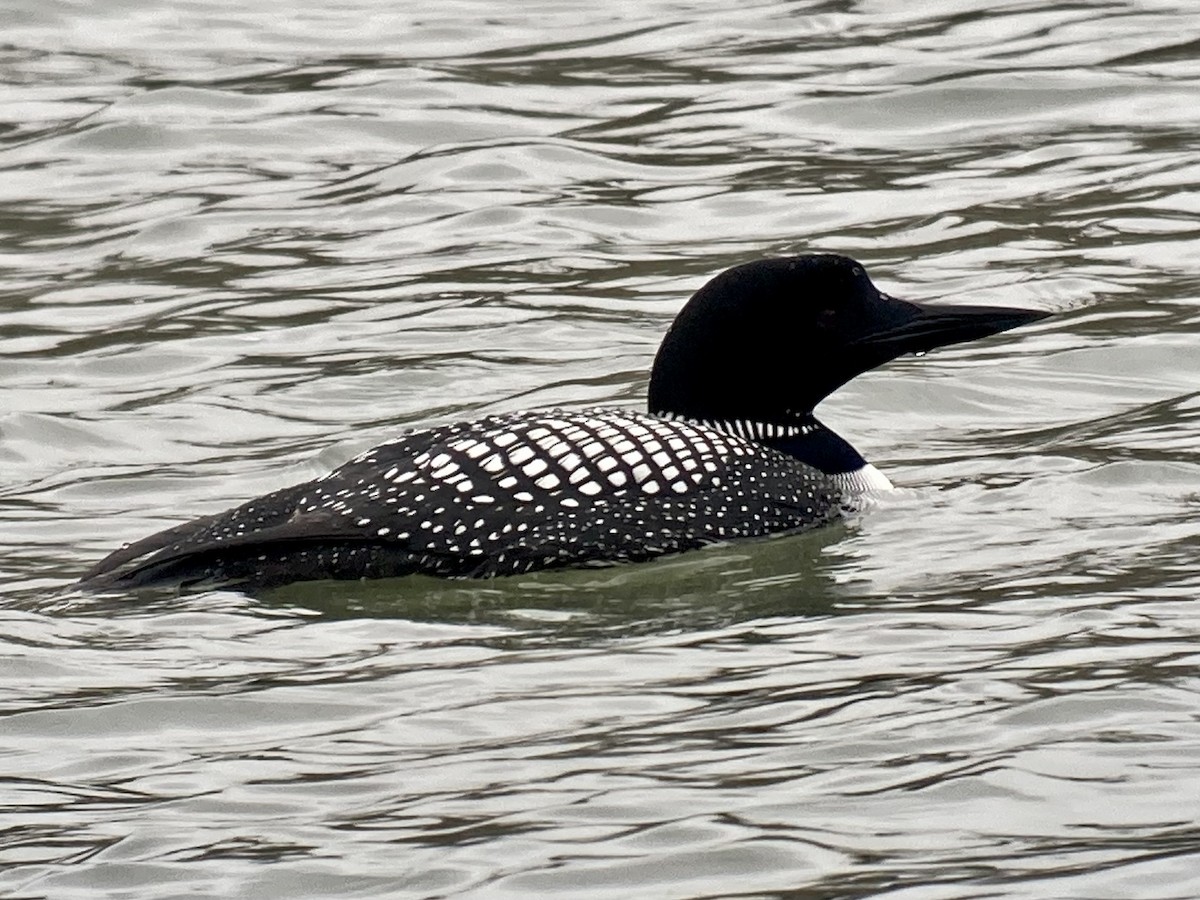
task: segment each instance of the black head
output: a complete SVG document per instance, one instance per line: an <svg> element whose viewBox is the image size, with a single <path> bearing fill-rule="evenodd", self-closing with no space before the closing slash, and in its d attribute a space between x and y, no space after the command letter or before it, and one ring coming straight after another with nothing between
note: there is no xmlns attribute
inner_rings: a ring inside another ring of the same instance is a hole
<svg viewBox="0 0 1200 900"><path fill-rule="evenodd" d="M734 267L714 277L688 301L665 336L654 363L649 389L649 411L710 420L733 419L783 423L806 417L823 398L855 376L903 354L927 351L944 345L977 339L1046 317L1049 313L1011 308L967 306L929 306L898 300L878 291L858 262L846 257L830 254L761 260Z"/></svg>

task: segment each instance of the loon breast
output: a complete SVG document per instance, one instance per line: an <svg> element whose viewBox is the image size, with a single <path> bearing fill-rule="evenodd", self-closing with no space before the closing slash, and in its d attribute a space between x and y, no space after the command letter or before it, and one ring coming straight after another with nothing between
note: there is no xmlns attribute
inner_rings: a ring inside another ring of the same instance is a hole
<svg viewBox="0 0 1200 900"><path fill-rule="evenodd" d="M611 409L507 414L412 432L363 453L322 478L262 497L219 515L196 521L187 533L166 532L160 547L133 545L124 552L136 563L128 569L119 558L106 579L128 585L169 582L244 582L262 586L305 579L383 577L417 573L447 576L504 575L557 566L641 560L721 541L819 525L836 516L843 491L834 479L794 458L742 436L703 424Z"/></svg>

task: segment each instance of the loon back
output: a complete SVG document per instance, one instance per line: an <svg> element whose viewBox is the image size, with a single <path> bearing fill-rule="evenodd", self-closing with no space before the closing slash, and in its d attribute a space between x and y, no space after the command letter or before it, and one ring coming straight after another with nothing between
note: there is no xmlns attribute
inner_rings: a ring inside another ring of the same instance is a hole
<svg viewBox="0 0 1200 900"><path fill-rule="evenodd" d="M299 580L390 577L416 573L474 577L522 573L535 569L604 562L637 561L718 541L814 526L835 516L840 495L833 480L793 457L708 427L613 409L515 414L416 431L364 453L323 478L269 494L228 511L153 536L106 559L84 577L93 584L230 583L262 587Z"/></svg>
<svg viewBox="0 0 1200 900"><path fill-rule="evenodd" d="M760 261L734 268L714 278L685 305L660 347L650 379L650 415L613 409L516 413L410 432L360 455L322 478L272 493L217 515L203 517L135 542L107 556L82 577L79 585L91 588L205 584L257 588L304 580L390 577L417 573L463 577L507 575L545 568L643 560L720 541L815 527L835 518L855 491L891 485L848 444L814 418L812 410L825 395L858 373L899 355L994 333L1045 316L1043 312L983 307L924 307L880 294L853 259L824 255Z"/></svg>

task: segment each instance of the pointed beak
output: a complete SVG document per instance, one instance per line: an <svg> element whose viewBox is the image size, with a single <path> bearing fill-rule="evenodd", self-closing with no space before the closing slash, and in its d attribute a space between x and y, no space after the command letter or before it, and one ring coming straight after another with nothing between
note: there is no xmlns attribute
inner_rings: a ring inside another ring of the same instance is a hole
<svg viewBox="0 0 1200 900"><path fill-rule="evenodd" d="M907 353L921 353L943 346L975 340L1049 317L1049 312L1008 307L927 305L890 298L886 299L887 311L879 327L853 341L854 346L872 349L887 358L894 358Z"/></svg>

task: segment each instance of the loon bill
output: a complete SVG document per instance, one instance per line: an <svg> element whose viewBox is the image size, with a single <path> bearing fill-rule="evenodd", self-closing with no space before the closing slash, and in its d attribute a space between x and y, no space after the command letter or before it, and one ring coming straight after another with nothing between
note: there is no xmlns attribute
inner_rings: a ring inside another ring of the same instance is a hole
<svg viewBox="0 0 1200 900"><path fill-rule="evenodd" d="M899 356L984 337L1044 318L1048 312L983 306L930 306L895 299L879 291L856 260L832 254L758 260L734 267L709 280L685 305L663 339L651 370L647 413L615 409L530 411L412 431L366 452L321 478L263 496L224 512L196 519L116 550L84 575L79 586L94 588L163 585L229 585L251 590L304 580L378 578L413 574L470 577L516 574L544 568L643 560L727 540L816 527L839 516L849 495L891 485L852 446L813 417L816 404L853 377Z"/></svg>

